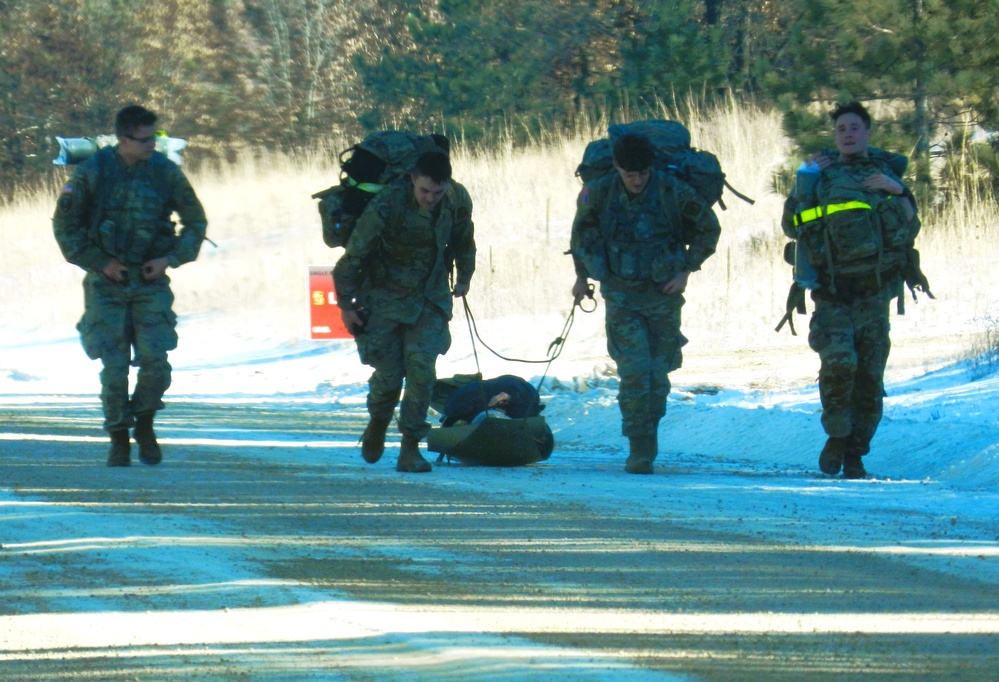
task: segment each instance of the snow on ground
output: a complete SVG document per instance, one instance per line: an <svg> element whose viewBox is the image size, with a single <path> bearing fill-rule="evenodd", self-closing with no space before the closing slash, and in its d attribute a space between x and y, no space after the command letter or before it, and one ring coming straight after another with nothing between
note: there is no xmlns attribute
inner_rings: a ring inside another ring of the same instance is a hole
<svg viewBox="0 0 999 682"><path fill-rule="evenodd" d="M947 527L926 534L918 547L894 547L883 551L913 556L941 552L958 556L999 556L999 374L973 380L964 362L951 362L918 374L907 367L889 373L884 418L866 465L872 477L865 481L843 481L817 473L817 454L824 441L816 383L781 389L753 388L751 361L742 368L730 365L725 377L734 388L700 378L697 367L702 358L688 355L684 368L673 375L674 388L660 433L661 453L657 462L671 471L684 470L704 475L704 485L714 488L717 471L749 471L760 477L750 490L726 489L721 502L739 526L766 525L758 501L771 499L776 506L798 505L802 517L827 518L830 498L858 514L891 515L906 509L916 519L945 520ZM181 322L181 347L171 355L175 378L167 400L302 402L363 405L369 369L359 363L351 342L272 339L259 332L232 333L216 320L210 318ZM557 448L548 465L577 467L591 457L618 465L626 451L616 399L616 380L598 339L577 338L587 330L571 332L563 356L550 365L542 391L546 418L556 434ZM85 358L76 336L33 334L25 336L7 335L0 348L0 402L26 404L49 397L96 402L99 364ZM458 316L452 324L454 349L439 362L438 375L473 372L476 366ZM605 483L598 473L579 471L588 483L579 496L592 504L592 488L600 488L604 502L615 504L649 481L628 479ZM515 372L537 383L547 366L511 363L498 359L478 345L478 360L486 377ZM795 351L771 360L793 377L816 372L817 361L802 339ZM829 522L796 527L803 536L785 539L822 544ZM999 561L966 562L994 579L999 578ZM684 504L697 505L701 494L695 484ZM480 325L490 343L504 348L488 334L500 328ZM861 525L856 540L862 544L869 531ZM554 338L559 321L546 320ZM779 529L759 527L760 534L780 533ZM762 489L774 493L763 497L753 494ZM651 486L665 483L654 476Z"/></svg>
<svg viewBox="0 0 999 682"><path fill-rule="evenodd" d="M615 379L589 320L582 322L548 372L542 391L546 416L556 436L556 452L530 476L520 469L476 475L474 470L438 467L431 476L450 477L463 489L487 494L497 489L529 499L554 500L600 509L621 509L640 497L647 518L681 513L683 523L740 534L801 549L874 554L995 586L999 580L999 376L973 380L961 362L899 363L890 374L884 419L866 466L873 476L860 482L819 475L815 462L822 443L817 386L800 378L814 374L816 361L802 339L796 348L743 350L741 368L730 365L723 381L707 370L725 352L691 348L684 369L676 373L668 413L660 432L661 449L655 477L619 476L627 446L620 434ZM180 348L170 356L176 372L167 403L262 403L289 411L305 404L316 410L363 407L368 369L360 365L350 343L289 340L205 318L182 322ZM255 628L262 641L279 641L292 623L313 623L332 638L340 627L415 638L442 631L467 631L470 650L497 652L488 632L503 633L503 611L442 612L429 618L425 610L410 617L403 605L366 605L345 600L328 613L321 604L268 611L265 622L253 611L156 613L158 626L175 633L177 645L206 641L201 632L238 629ZM28 408L38 404L72 407L97 402L99 364L85 359L76 335L10 332L0 342L0 404ZM63 618L56 627L43 615L18 621L24 649L46 645L106 647L125 634L134 647L165 640L133 634L151 626L141 615L104 613L99 627L83 632L74 620ZM828 618L782 622L780 615L741 622L727 613L727 630L790 632L819 628L910 632L957 631L999 634L999 618L994 614L956 621L945 614L923 614L921 624L880 618L861 626L856 620L838 625ZM327 447L352 448L353 444L295 440L279 432L236 430L216 440L255 438L274 448L251 456L280 458L293 449L298 460L328 457ZM30 526L18 525L18 537L2 537L6 548L30 546L32 538L68 537L53 529L67 522L52 512L33 516ZM474 371L475 361L456 317L454 350L438 364L440 376ZM511 365L478 348L479 361L487 377L512 372L538 381L545 365ZM242 584L251 579L233 565L198 565L206 584ZM603 679L669 679L603 660ZM8 524L34 513L0 486L0 503ZM78 538L113 538L129 529L101 525L96 515L94 527L73 529ZM565 672L586 651L552 649L551 666ZM687 633L715 628L708 616L693 616L677 626ZM553 627L560 614L540 611L532 615L533 628ZM182 427L162 439L167 448L194 442ZM211 528L183 528L188 519L168 529L174 535L210 533ZM176 542L163 542L162 562L178 561ZM616 627L604 612L586 616L607 629ZM25 438L0 426L0 443ZM796 379L776 388L772 375L783 373ZM146 561L156 538L143 537ZM558 330L559 321L546 320L538 328ZM631 613L627 628L643 628ZM104 440L95 423L93 441ZM499 327L483 325L486 337ZM439 657L426 664L447 667ZM761 372L769 378L760 382L751 375Z"/></svg>
<svg viewBox="0 0 999 682"><path fill-rule="evenodd" d="M688 468L702 473L729 513L751 531L753 524L767 524L758 505L763 498L782 508L793 503L805 519L828 516L830 500L873 515L898 515L904 509L927 524L924 534L908 527L919 546L893 546L908 541L902 536L877 538L888 543L883 551L916 557L942 552L957 557L999 556L999 504L995 504L999 473L999 375L971 381L964 363L954 362L921 374L898 370L906 378L889 384L884 418L866 465L873 477L865 481L844 481L822 476L815 467L823 441L817 386L812 383L780 391L752 388L743 371L733 368L727 375L739 389L697 382L697 356L688 356L685 369L676 373L668 413L661 427L661 464L671 470ZM167 400L251 400L363 404L369 370L358 362L351 342L283 341L278 343L259 332L231 333L211 318L181 323L181 347L171 355L175 378ZM546 416L556 435L557 449L549 465L578 467L588 455L617 464L625 451L616 399L616 381L597 341L576 336L584 331L570 334L563 357L553 361L543 388ZM28 336L8 335L3 345L0 390L5 402L30 402L40 396L97 397L99 364L86 359L75 336L47 336L36 332ZM868 530L817 522L796 527L790 540L828 544L832 533L841 542L869 543ZM457 316L452 326L456 347L439 364L439 375L474 371L475 366ZM486 376L515 372L537 382L546 366L514 364L495 358L478 345L479 361ZM636 480L615 478L612 484L593 473L581 498L591 497L590 487L619 486L605 492L614 503L632 493ZM806 364L806 371L785 366L789 374L814 372L816 360L802 339L797 352L775 362ZM999 577L999 561L957 561L972 573ZM685 504L698 505L703 492L691 484ZM484 337L497 346L489 334L500 328L480 325ZM718 479L725 472L751 472L749 476ZM782 535L781 529L759 527L758 533ZM558 333L558 321L548 321L547 327ZM651 485L669 485L655 477ZM775 493L760 498L760 489ZM685 371L693 383L684 384Z"/></svg>

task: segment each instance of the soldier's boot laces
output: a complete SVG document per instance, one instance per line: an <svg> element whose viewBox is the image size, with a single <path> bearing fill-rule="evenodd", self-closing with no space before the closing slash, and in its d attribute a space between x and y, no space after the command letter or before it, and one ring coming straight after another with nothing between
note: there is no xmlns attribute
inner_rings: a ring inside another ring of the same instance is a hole
<svg viewBox="0 0 999 682"><path fill-rule="evenodd" d="M402 472L414 473L431 472L432 466L421 454L419 448L419 439L412 435L404 434L401 441L400 452L396 467L397 471Z"/></svg>
<svg viewBox="0 0 999 682"><path fill-rule="evenodd" d="M111 445L106 465L110 467L125 466L130 466L130 442L128 430L119 430L110 433Z"/></svg>
<svg viewBox="0 0 999 682"><path fill-rule="evenodd" d="M368 463L374 464L379 461L384 452L386 432L391 422L391 417L376 417L372 416L361 438L361 453L364 460Z"/></svg>
<svg viewBox="0 0 999 682"><path fill-rule="evenodd" d="M625 471L632 474L652 474L654 470L653 463L657 453L657 439L655 434L629 437L629 455L625 464Z"/></svg>
<svg viewBox="0 0 999 682"><path fill-rule="evenodd" d="M142 463L148 465L158 465L162 460L162 453L153 428L153 414L143 414L137 416L134 434L135 439L139 447L139 458Z"/></svg>
<svg viewBox="0 0 999 682"><path fill-rule="evenodd" d="M839 473L843 465L843 462L847 447L847 439L839 437L829 437L820 454L819 463L819 467L822 472L828 475L835 475Z"/></svg>
<svg viewBox="0 0 999 682"><path fill-rule="evenodd" d="M858 454L849 453L844 457L843 466L843 476L847 479L862 479L867 477L867 472L862 462L862 456Z"/></svg>

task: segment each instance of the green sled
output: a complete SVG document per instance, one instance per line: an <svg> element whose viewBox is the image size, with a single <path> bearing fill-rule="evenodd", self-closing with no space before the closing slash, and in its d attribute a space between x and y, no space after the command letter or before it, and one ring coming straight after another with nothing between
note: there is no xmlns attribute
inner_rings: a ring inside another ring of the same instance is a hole
<svg viewBox="0 0 999 682"><path fill-rule="evenodd" d="M528 465L545 460L550 456L554 446L553 434L542 416L517 419L487 417L477 425L459 425L431 429L427 437L427 450L440 453L439 462L446 457L468 465L507 467Z"/></svg>

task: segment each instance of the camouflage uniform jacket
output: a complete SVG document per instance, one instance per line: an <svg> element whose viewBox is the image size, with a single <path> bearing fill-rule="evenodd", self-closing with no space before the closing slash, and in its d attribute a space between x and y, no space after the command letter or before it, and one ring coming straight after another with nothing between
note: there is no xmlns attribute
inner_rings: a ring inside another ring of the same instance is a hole
<svg viewBox="0 0 999 682"><path fill-rule="evenodd" d="M637 196L629 196L616 172L585 184L578 198L570 245L577 277L595 279L616 289L628 291L644 291L660 286L683 272L695 272L714 253L720 234L720 226L714 213L688 184L659 172L653 172L645 189Z"/></svg>
<svg viewBox="0 0 999 682"><path fill-rule="evenodd" d="M62 190L53 219L55 237L66 260L90 272L101 272L113 258L127 266L136 266L164 256L172 268L195 260L206 234L207 222L203 208L185 175L178 166L161 153L155 152L148 161L140 161L131 167L126 166L117 154L117 146L100 150L77 167L70 181ZM171 216L176 211L184 228L177 235Z"/></svg>
<svg viewBox="0 0 999 682"><path fill-rule="evenodd" d="M466 189L456 182L451 182L437 206L431 211L422 210L415 200L412 184L408 177L392 184L372 199L359 219L333 274L339 307L346 309L363 307L404 324L415 323L427 301L439 308L450 319L452 312L452 298L448 278L453 264L456 268L455 283L468 285L474 272L476 252L471 199Z"/></svg>

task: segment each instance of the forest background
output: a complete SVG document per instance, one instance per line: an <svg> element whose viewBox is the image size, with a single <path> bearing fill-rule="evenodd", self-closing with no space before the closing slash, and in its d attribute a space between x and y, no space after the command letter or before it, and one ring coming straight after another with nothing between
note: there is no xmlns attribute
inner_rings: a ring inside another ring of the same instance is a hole
<svg viewBox="0 0 999 682"><path fill-rule="evenodd" d="M654 2L647 0L483 0L460 2L186 0L69 0L57 7L34 0L0 0L0 241L0 294L8 333L72 330L79 313L79 270L65 265L52 240L48 219L70 169L53 165L55 138L109 133L116 108L137 100L155 109L169 134L189 140L183 163L209 214L212 243L204 248L196 268L179 270L174 282L178 308L188 316L236 316L233 329L255 331L244 323L247 310L281 331L277 344L297 344L307 332L306 267L334 262L340 253L323 245L313 193L337 181L337 155L365 133L385 125L452 136L456 174L473 195L479 256L471 304L484 324L509 325L511 315L526 315L525 330L558 325L571 303L572 261L563 256L580 184L572 174L588 141L604 133L607 123L649 116L683 120L697 146L717 153L731 185L757 200L752 206L725 193L720 248L697 278L697 303L686 306L684 324L690 338L711 339L711 352L780 346L764 376L784 378L786 352L809 352L800 337L773 333L784 307L791 272L782 256L786 240L779 226L783 200L801 156L831 143L827 113L834 101L858 97L876 114L874 144L906 153L914 160L906 177L923 206L923 228L918 244L938 305L913 305L893 323L893 357L896 362L970 358L979 376L999 369L999 274L994 233L999 220L995 138L999 68L999 1L849 0ZM536 334L524 334L520 347L503 349L515 357L538 357ZM598 339L602 332L594 314L577 334ZM594 363L605 360L598 342Z"/></svg>
<svg viewBox="0 0 999 682"><path fill-rule="evenodd" d="M996 154L988 136L970 137L967 132L997 128L999 114L999 0L179 0L0 0L0 201L9 201L19 189L53 181L54 137L91 136L109 131L115 110L136 101L157 111L170 134L190 140L184 162L193 168L233 160L244 150L338 152L331 145L386 126L447 133L460 145L531 144L538 136L603 121L639 118L668 109L682 116L684 106L708 106L732 97L781 112L784 131L798 149L811 150L828 142L823 115L833 101L857 98L874 105L879 120L878 143L912 156L910 179L935 190L920 193L925 200L946 198L959 178L990 194L995 190ZM960 172L938 159L959 150Z"/></svg>

